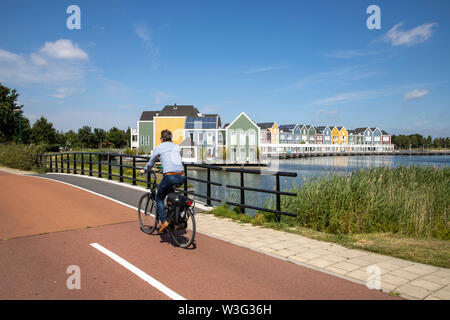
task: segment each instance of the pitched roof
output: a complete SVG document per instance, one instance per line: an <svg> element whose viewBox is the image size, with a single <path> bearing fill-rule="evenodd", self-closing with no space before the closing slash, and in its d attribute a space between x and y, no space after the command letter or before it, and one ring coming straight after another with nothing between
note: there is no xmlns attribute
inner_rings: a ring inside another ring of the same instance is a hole
<svg viewBox="0 0 450 320"><path fill-rule="evenodd" d="M385 135L389 135L389 133L385 132L387 131L381 130L382 134Z"/></svg>
<svg viewBox="0 0 450 320"><path fill-rule="evenodd" d="M354 132L359 133L363 133L369 128L367 127L360 127L362 128L358 128L354 129Z"/></svg>
<svg viewBox="0 0 450 320"><path fill-rule="evenodd" d="M201 115L200 113L194 106L190 105L179 105L173 104L175 105L167 105L159 112L158 116L182 116L197 117Z"/></svg>
<svg viewBox="0 0 450 320"><path fill-rule="evenodd" d="M257 124L261 129L265 129L272 128L274 124L274 122L267 122L263 123L257 123Z"/></svg>
<svg viewBox="0 0 450 320"><path fill-rule="evenodd" d="M140 121L153 121L154 116L155 116L161 111L143 111L139 120Z"/></svg>
<svg viewBox="0 0 450 320"><path fill-rule="evenodd" d="M293 130L295 126L295 124L289 124L285 125L279 125L279 130L283 132L289 132Z"/></svg>
<svg viewBox="0 0 450 320"><path fill-rule="evenodd" d="M329 126L319 126L317 127L316 128L316 132L318 133L323 134L324 130Z"/></svg>

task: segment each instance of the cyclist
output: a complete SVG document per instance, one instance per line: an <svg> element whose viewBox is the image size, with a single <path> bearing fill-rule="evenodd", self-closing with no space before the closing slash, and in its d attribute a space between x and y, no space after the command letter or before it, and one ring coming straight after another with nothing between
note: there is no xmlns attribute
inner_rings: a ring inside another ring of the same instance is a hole
<svg viewBox="0 0 450 320"><path fill-rule="evenodd" d="M186 181L186 177L184 175L184 170L181 157L181 150L179 146L172 142L172 133L168 130L163 130L161 133L161 144L154 149L150 159L143 169L139 171L143 174L152 168L158 158L159 158L163 169L163 178L157 188L156 201L156 205L158 217L161 223L161 226L159 230L160 233L164 233L168 225L167 217L164 205L164 199L171 190L173 186L182 184Z"/></svg>

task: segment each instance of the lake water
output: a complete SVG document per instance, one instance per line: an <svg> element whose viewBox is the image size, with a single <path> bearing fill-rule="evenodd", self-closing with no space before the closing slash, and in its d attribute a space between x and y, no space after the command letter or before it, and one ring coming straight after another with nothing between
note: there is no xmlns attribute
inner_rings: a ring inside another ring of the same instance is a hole
<svg viewBox="0 0 450 320"><path fill-rule="evenodd" d="M346 174L361 168L380 167L395 167L403 165L412 166L450 166L450 155L445 155L441 156L349 156L317 157L283 160L271 164L280 171L297 172L297 178L287 177L281 177L280 180L281 189L288 189L294 185L302 185L304 179L323 175L330 172L335 172L341 174ZM215 186L211 186L212 197L224 201L240 202L240 190L228 188L224 187L226 184L235 185L240 185L240 174L221 171L217 171L211 170L211 181L222 183L222 187ZM244 174L245 186L266 189L275 189L275 177L270 175ZM257 192L245 191L245 196L246 204L264 207L264 203L269 195ZM193 181L188 182L195 187L195 193L206 194L206 184ZM206 179L206 171L189 170L187 175L195 178ZM254 215L255 211L246 209L247 214ZM206 200L198 198L202 202ZM219 204L213 201L213 205Z"/></svg>

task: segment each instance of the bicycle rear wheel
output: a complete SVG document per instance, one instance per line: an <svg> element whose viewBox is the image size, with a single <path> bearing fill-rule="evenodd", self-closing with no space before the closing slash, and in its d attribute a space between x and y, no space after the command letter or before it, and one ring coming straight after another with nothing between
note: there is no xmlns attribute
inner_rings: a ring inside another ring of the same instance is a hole
<svg viewBox="0 0 450 320"><path fill-rule="evenodd" d="M156 205L152 198L151 199L150 193L146 193L140 198L138 206L138 217L141 230L146 233L149 234L153 233L156 228L157 224L157 215Z"/></svg>
<svg viewBox="0 0 450 320"><path fill-rule="evenodd" d="M187 224L186 228L181 229L177 229L176 226L171 226L170 231L172 238L177 245L182 248L187 248L193 243L196 231L196 227L195 216L192 208L186 208L187 220Z"/></svg>

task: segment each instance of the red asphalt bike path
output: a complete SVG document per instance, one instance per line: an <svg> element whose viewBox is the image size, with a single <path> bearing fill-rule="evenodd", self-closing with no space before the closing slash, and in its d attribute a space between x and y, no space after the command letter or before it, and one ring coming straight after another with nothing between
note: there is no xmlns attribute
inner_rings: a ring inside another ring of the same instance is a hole
<svg viewBox="0 0 450 320"><path fill-rule="evenodd" d="M182 297L189 299L235 299L239 300L304 299L398 299L383 292L369 289L365 286L337 277L201 234L197 233L194 247L183 249L174 246L168 235L148 235L140 231L136 211L130 208L86 191L57 182L35 177L7 174L0 171L0 238L5 240L0 240L0 299L144 299L155 300L171 298L90 244L97 243L112 252ZM69 290L66 281L73 273L67 273L67 268L73 265L78 266L80 270L81 288Z"/></svg>

